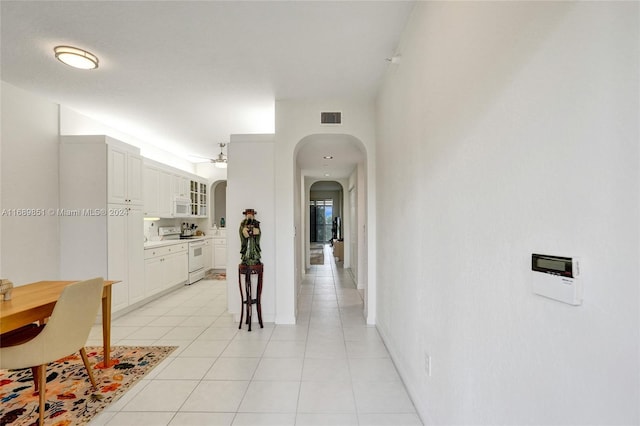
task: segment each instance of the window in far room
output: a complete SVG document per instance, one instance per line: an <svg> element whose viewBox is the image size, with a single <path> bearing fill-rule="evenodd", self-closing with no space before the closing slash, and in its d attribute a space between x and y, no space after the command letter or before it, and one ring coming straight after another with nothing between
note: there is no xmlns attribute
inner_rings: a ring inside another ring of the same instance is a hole
<svg viewBox="0 0 640 426"><path fill-rule="evenodd" d="M333 200L328 199L326 200L314 200L310 201L310 241L325 243L330 241L332 237L333 207Z"/></svg>

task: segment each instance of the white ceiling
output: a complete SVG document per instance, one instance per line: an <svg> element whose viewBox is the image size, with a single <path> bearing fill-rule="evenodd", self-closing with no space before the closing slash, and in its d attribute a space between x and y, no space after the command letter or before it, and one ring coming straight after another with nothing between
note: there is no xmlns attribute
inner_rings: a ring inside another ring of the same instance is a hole
<svg viewBox="0 0 640 426"><path fill-rule="evenodd" d="M212 157L219 153L218 142L228 142L230 134L274 133L274 100L343 97L374 97L388 63L384 59L392 56L413 4L405 1L121 1L3 1L1 5L1 77L3 81L41 95L91 117L134 137L185 158L189 155ZM99 69L90 71L75 70L56 61L52 51L55 45L70 45L86 49L101 58Z"/></svg>

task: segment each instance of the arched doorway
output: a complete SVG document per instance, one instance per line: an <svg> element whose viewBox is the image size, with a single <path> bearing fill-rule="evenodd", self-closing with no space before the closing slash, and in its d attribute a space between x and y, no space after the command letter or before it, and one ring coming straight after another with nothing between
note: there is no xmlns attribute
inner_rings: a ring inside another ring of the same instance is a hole
<svg viewBox="0 0 640 426"><path fill-rule="evenodd" d="M323 185L332 181L333 190L339 193L339 197L330 197L339 204L341 232L340 236L343 241L343 257L340 261L343 267L351 272L365 300L365 317L367 308L366 292L367 286L367 275L357 271L365 271L367 262L366 231L366 152L364 145L360 140L350 135L338 134L316 134L307 136L299 141L294 152L296 168L295 197L294 205L297 228L304 231L297 234L295 251L296 273L296 280L298 284L302 281L306 270L310 265L310 252L312 228L310 210L312 186ZM326 228L330 226L324 221L325 231L321 238L328 240ZM332 221L335 216L332 211Z"/></svg>
<svg viewBox="0 0 640 426"><path fill-rule="evenodd" d="M220 228L225 227L226 219L226 202L227 180L219 180L212 183L210 189L210 208L209 217L211 222L210 225L211 228L218 227Z"/></svg>

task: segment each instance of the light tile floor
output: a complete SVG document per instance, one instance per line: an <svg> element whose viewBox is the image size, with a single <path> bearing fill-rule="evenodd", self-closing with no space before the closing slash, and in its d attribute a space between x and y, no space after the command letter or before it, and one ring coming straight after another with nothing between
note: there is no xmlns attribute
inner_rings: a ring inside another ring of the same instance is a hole
<svg viewBox="0 0 640 426"><path fill-rule="evenodd" d="M244 325L242 331L227 310L227 285L225 281L202 281L180 289L113 321L112 342L118 345L173 345L179 348L118 401L94 418L90 425L204 425L208 426L225 425L329 426L334 425L418 425L422 424L376 329L365 324L362 298L349 273L334 261L329 247L325 247L325 265L315 265L308 271L300 292L297 325L277 325L266 323L263 330L255 323L250 333ZM101 331L96 325L87 344L101 346Z"/></svg>

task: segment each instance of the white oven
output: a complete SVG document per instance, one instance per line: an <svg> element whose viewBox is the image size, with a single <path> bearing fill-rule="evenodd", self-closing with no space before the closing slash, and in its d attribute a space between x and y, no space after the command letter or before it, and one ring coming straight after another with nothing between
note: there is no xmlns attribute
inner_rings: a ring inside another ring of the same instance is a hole
<svg viewBox="0 0 640 426"><path fill-rule="evenodd" d="M189 275L189 284L192 284L204 278L205 273L204 266L204 247L205 245L204 240L199 240L195 241L188 242L189 251L188 249L189 257L188 255Z"/></svg>

